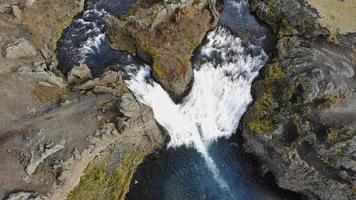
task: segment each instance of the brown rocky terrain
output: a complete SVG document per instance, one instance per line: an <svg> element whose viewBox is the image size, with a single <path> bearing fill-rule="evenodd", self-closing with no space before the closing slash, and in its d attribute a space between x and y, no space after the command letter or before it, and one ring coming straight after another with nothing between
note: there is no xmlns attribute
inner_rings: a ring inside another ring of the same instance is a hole
<svg viewBox="0 0 356 200"><path fill-rule="evenodd" d="M201 0L191 1L174 1L154 2L146 0L140 0L129 10L127 14L119 19L113 17L108 20L111 45L114 49L132 52L137 52L140 57L153 66L153 74L157 81L160 82L167 92L176 100L183 96L189 88L189 84L192 82L193 76L192 68L190 60L194 51L201 43L207 31L212 29L217 25L218 14L215 8L215 1L205 1Z"/></svg>
<svg viewBox="0 0 356 200"><path fill-rule="evenodd" d="M356 47L354 19L344 17L354 15L354 1L332 1L327 5L322 1L312 0L308 1L288 0L250 0L251 10L272 28L277 37L276 51L276 57L264 70L259 79L253 86L254 102L246 114L241 126L246 149L258 157L265 163L264 170L272 172L279 186L283 188L304 194L310 199L356 199L356 153L355 149L356 133L355 91Z"/></svg>
<svg viewBox="0 0 356 200"><path fill-rule="evenodd" d="M93 79L86 65L77 66L66 77L56 69L57 63L54 53L56 42L64 29L83 8L84 1L60 0L32 0L22 1L8 0L0 2L0 44L1 48L0 63L0 132L0 199L20 200L35 199L123 199L135 169L145 156L152 153L164 144L164 138L153 116L151 109L137 102L130 91L126 88L120 75L116 72L108 71L101 77Z"/></svg>
<svg viewBox="0 0 356 200"><path fill-rule="evenodd" d="M162 133L154 119L151 109L137 102L117 72L108 71L98 78L93 79L89 69L86 65L75 66L66 76L57 69L57 62L55 54L56 44L63 31L84 8L84 1L50 0L8 0L0 2L0 44L1 48L0 65L1 98L0 111L4 114L0 115L0 199L123 199L128 189L133 173L145 156L162 147L164 140ZM152 59L156 77L174 97L179 97L185 92L192 79L192 71L190 59L195 48L200 44L206 32L214 27L217 21L217 14L214 6L216 2L195 1L151 3L147 1L140 1L127 13L125 26L118 26L122 23L113 17L108 20L113 48L131 51L129 44L122 49L120 34L130 33L124 37L130 37L134 49L144 58ZM188 27L194 28L188 31Z"/></svg>

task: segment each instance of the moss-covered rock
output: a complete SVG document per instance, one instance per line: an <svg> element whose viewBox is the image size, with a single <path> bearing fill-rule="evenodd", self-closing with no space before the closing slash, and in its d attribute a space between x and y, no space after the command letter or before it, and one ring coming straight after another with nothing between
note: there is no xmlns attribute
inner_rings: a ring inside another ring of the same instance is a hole
<svg viewBox="0 0 356 200"><path fill-rule="evenodd" d="M170 94L176 100L184 94L192 80L193 74L190 59L195 49L202 41L207 31L215 27L217 22L216 13L208 8L208 1L199 0L174 3L153 2L146 0L140 0L135 4L121 20L111 18L108 20L111 45L114 49L131 52L135 51L147 62L153 65L154 76Z"/></svg>
<svg viewBox="0 0 356 200"><path fill-rule="evenodd" d="M69 26L75 16L76 15L83 10L84 4L84 0L39 0L34 2L31 6L25 7L22 13L22 22L25 28L28 33L31 40L36 46L42 49L50 48L47 50L54 51L56 48L56 43L60 37L64 29Z"/></svg>
<svg viewBox="0 0 356 200"><path fill-rule="evenodd" d="M339 28L344 24L337 24L343 16L352 16L347 14L346 4L352 9L353 1L333 1L327 2L316 0L301 1L297 0L251 0L251 9L261 19L270 25L277 37L276 58L265 68L258 81L253 84L253 92L255 100L243 118L242 133L245 140L245 148L259 157L264 162L264 166L274 174L279 185L284 188L302 193L311 198L343 200L356 198L352 190L355 184L356 160L352 153L355 146L355 120L356 112L354 108L356 101L354 78L355 69L354 52L355 41L353 34L341 35L343 31L337 31L336 37L330 27ZM335 15L333 20L326 22L321 20L328 20L325 15ZM345 24L350 24L349 20L344 18ZM349 31L355 27L347 27ZM335 9L330 8L335 4Z"/></svg>
<svg viewBox="0 0 356 200"><path fill-rule="evenodd" d="M273 130L273 126L277 123L278 119L276 115L278 110L283 103L283 97L288 94L284 93L283 88L283 81L287 76L286 72L282 68L280 61L276 58L267 68L265 72L262 80L258 81L258 85L260 92L257 97L251 108L251 120L249 124L251 131L257 134L262 134L269 133Z"/></svg>
<svg viewBox="0 0 356 200"><path fill-rule="evenodd" d="M85 170L80 182L68 196L67 199L70 200L80 200L84 199L89 200L123 200L125 196L128 191L131 180L134 172L139 163L143 160L143 155L138 148L125 151L122 155L122 158L117 161L113 154L109 154L100 158L98 158L90 163Z"/></svg>
<svg viewBox="0 0 356 200"><path fill-rule="evenodd" d="M93 199L93 197L97 194L100 189L105 183L105 177L104 162L97 163L93 162L85 169L84 174L81 178L80 184L70 193L67 199L69 200L80 199Z"/></svg>
<svg viewBox="0 0 356 200"><path fill-rule="evenodd" d="M313 12L311 8L302 3L298 0L270 0L266 1L256 0L251 0L251 8L258 16L260 18L268 24L273 30L277 34L281 28L286 25L296 30L298 34L309 38L314 37L320 35L325 35L328 33L321 29L319 25L316 23L317 15Z"/></svg>

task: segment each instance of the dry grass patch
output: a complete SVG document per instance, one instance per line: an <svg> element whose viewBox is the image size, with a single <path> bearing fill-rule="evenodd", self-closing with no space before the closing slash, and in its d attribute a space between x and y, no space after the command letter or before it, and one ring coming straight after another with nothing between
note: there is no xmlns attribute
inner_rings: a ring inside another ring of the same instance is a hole
<svg viewBox="0 0 356 200"><path fill-rule="evenodd" d="M356 0L308 0L309 4L319 12L320 17L319 21L322 26L328 28L333 35L337 33L341 34L345 34L353 32L356 32Z"/></svg>
<svg viewBox="0 0 356 200"><path fill-rule="evenodd" d="M67 95L69 91L67 89L58 87L56 86L50 87L44 86L37 84L34 89L33 92L34 94L40 101L45 102L56 102L60 100L63 96Z"/></svg>

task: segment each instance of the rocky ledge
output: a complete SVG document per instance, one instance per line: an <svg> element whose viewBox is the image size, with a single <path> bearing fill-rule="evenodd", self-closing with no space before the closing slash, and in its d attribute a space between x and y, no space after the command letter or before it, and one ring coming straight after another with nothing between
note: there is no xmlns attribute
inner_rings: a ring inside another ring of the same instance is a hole
<svg viewBox="0 0 356 200"><path fill-rule="evenodd" d="M109 31L111 45L113 49L127 51L132 53L136 52L139 56L153 67L153 75L157 81L161 83L165 90L170 94L173 99L177 100L186 93L193 78L193 73L190 60L194 51L201 43L207 31L211 30L216 26L218 18L218 13L215 8L216 0L207 1L203 0L161 1L139 0L128 12L127 14L119 19L112 17L108 19Z"/></svg>
<svg viewBox="0 0 356 200"><path fill-rule="evenodd" d="M305 1L295 0L250 0L251 11L272 28L277 38L276 49L276 56L262 72L258 80L253 84L253 93L255 100L244 117L241 127L244 140L244 145L248 152L254 154L264 162L263 170L274 174L277 184L282 188L304 194L308 199L339 200L356 199L356 193L356 100L355 83L356 55L356 26L354 18L344 16L354 16L355 1L349 0L342 1L332 0L327 2L320 0L309 0Z"/></svg>
<svg viewBox="0 0 356 200"><path fill-rule="evenodd" d="M62 32L71 22L74 16L81 12L85 1L61 0L5 0L0 3L0 84L0 199L16 200L69 199L123 199L128 189L133 173L145 156L163 147L165 139L153 116L152 110L136 101L133 95L126 87L120 74L113 71L107 71L101 77L93 79L87 65L81 65L74 68L65 76L57 70L57 63L54 51L56 43Z"/></svg>

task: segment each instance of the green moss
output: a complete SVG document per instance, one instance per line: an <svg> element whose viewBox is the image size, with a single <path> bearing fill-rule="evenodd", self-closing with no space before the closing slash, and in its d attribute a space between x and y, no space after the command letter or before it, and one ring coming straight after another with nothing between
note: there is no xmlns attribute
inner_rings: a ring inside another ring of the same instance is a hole
<svg viewBox="0 0 356 200"><path fill-rule="evenodd" d="M159 51L151 42L147 41L142 44L141 45L144 51L145 52L149 54L152 58L153 63L152 67L154 72L155 72L158 77L163 78L163 79L167 77L167 75L164 67L159 65L159 60L165 55L160 55Z"/></svg>
<svg viewBox="0 0 356 200"><path fill-rule="evenodd" d="M110 35L109 33L110 42L111 40L110 45L111 47L116 50L125 51L129 53L135 53L136 51L136 47L134 42L132 38L128 35L124 33L111 33Z"/></svg>
<svg viewBox="0 0 356 200"><path fill-rule="evenodd" d="M161 78L165 78L166 76L166 74L164 68L160 66L157 64L157 60L155 59L154 58L153 69L157 76Z"/></svg>
<svg viewBox="0 0 356 200"><path fill-rule="evenodd" d="M255 104L253 108L253 120L248 125L251 131L256 134L268 133L272 131L273 129L273 124L277 121L275 118L273 110L269 107L270 103L268 99L268 97L265 97L255 102Z"/></svg>
<svg viewBox="0 0 356 200"><path fill-rule="evenodd" d="M136 150L129 152L126 153L120 165L120 168L109 177L106 191L105 200L111 200L113 199L118 200L122 200L124 199L127 192L128 192L130 183L133 175L137 166L142 160L143 158L139 150L136 149Z"/></svg>
<svg viewBox="0 0 356 200"><path fill-rule="evenodd" d="M262 95L264 96L258 98L255 103L253 108L254 114L254 116L258 118L262 118L269 115L271 112L271 107L270 107L274 100L275 99L271 96L267 94Z"/></svg>
<svg viewBox="0 0 356 200"><path fill-rule="evenodd" d="M337 141L338 135L339 134L335 131L332 131L328 133L327 138L327 142L333 144Z"/></svg>
<svg viewBox="0 0 356 200"><path fill-rule="evenodd" d="M278 34L278 37L279 39L287 36L297 35L298 33L298 31L293 27L284 19L282 19L282 20Z"/></svg>
<svg viewBox="0 0 356 200"><path fill-rule="evenodd" d="M275 59L267 68L265 72L265 78L260 82L260 86L261 94L257 98L254 103L252 107L253 119L249 125L250 130L257 134L267 133L272 131L273 125L279 120L275 117L276 111L285 100L282 84L282 80L287 76L286 72L283 70L281 65L278 59Z"/></svg>
<svg viewBox="0 0 356 200"><path fill-rule="evenodd" d="M322 156L318 156L319 159L325 164L330 166L334 166L334 165L333 161L328 158Z"/></svg>
<svg viewBox="0 0 356 200"><path fill-rule="evenodd" d="M153 56L153 64L152 66L153 70L157 76L161 78L161 79L165 79L167 78L167 74L164 67L159 65L160 61L159 60L161 59L159 55L155 54Z"/></svg>
<svg viewBox="0 0 356 200"><path fill-rule="evenodd" d="M57 24L56 25L53 30L53 37L51 41L50 47L51 51L55 51L57 42L60 38L64 30L65 29L71 24L74 17L75 16L67 16L58 21L60 22Z"/></svg>
<svg viewBox="0 0 356 200"><path fill-rule="evenodd" d="M68 195L67 199L69 200L73 200L92 199L99 192L101 187L105 184L105 176L104 163L105 162L101 161L98 166L95 162L88 165L89 166L85 169L84 174L81 178L79 185L75 187L73 191Z"/></svg>
<svg viewBox="0 0 356 200"><path fill-rule="evenodd" d="M273 121L271 120L265 119L261 119L263 120L257 120L250 123L249 126L250 130L252 131L256 134L262 134L270 132L273 130Z"/></svg>
<svg viewBox="0 0 356 200"><path fill-rule="evenodd" d="M345 98L345 94L341 92L337 92L337 93L330 95L326 96L324 99L325 101L324 106L326 106L328 108L332 108L336 107L341 100Z"/></svg>
<svg viewBox="0 0 356 200"><path fill-rule="evenodd" d="M131 180L137 166L143 159L142 153L137 149L124 153L123 158L118 169L112 170L111 164L114 159L112 155L104 158L99 161L94 161L89 164L85 170L84 174L81 178L80 182L68 196L67 199L70 200L123 200L125 196L128 191Z"/></svg>
<svg viewBox="0 0 356 200"><path fill-rule="evenodd" d="M283 105L289 102L289 100L292 95L292 91L287 90L283 82L287 76L287 74L278 59L274 59L270 65L267 68L264 75L264 79L260 81L259 85L261 93L257 97L252 107L253 119L248 126L253 133L258 134L264 134L272 132L274 124L278 123L278 119L277 115L278 113L278 109Z"/></svg>
<svg viewBox="0 0 356 200"><path fill-rule="evenodd" d="M336 154L340 156L344 156L345 154L345 149L344 148L346 147L340 147L336 149Z"/></svg>
<svg viewBox="0 0 356 200"><path fill-rule="evenodd" d="M120 47L120 49L123 51L127 51L125 52L131 53L131 54L136 52L136 48L133 44L129 42L124 42L126 43L122 43Z"/></svg>
<svg viewBox="0 0 356 200"><path fill-rule="evenodd" d="M344 128L342 129L336 129L338 130L333 129L329 131L326 138L326 142L328 145L332 145L339 142L351 139L352 137L356 135L356 130L352 128Z"/></svg>
<svg viewBox="0 0 356 200"><path fill-rule="evenodd" d="M286 102L286 105L290 105L291 103L290 101L293 96L293 94L296 92L294 91L290 88L285 88L282 96L282 100L285 104ZM305 109L309 109L307 108L305 107Z"/></svg>
<svg viewBox="0 0 356 200"><path fill-rule="evenodd" d="M279 60L275 59L269 66L269 67L266 74L266 82L270 82L278 80L285 78L287 74L286 73L282 68L281 64Z"/></svg>
<svg viewBox="0 0 356 200"><path fill-rule="evenodd" d="M155 3L146 5L147 2L141 2L130 8L127 14L121 18L123 22L124 28L136 42L137 49L151 56L153 61L153 70L160 79L163 85L173 85L172 82L183 80L181 75L184 75L191 66L190 59L195 48L200 44L204 37L206 31L210 30L212 24L210 12L203 5L195 6L189 5L177 8L173 13L166 17L163 16L169 14L164 12L165 5Z"/></svg>

